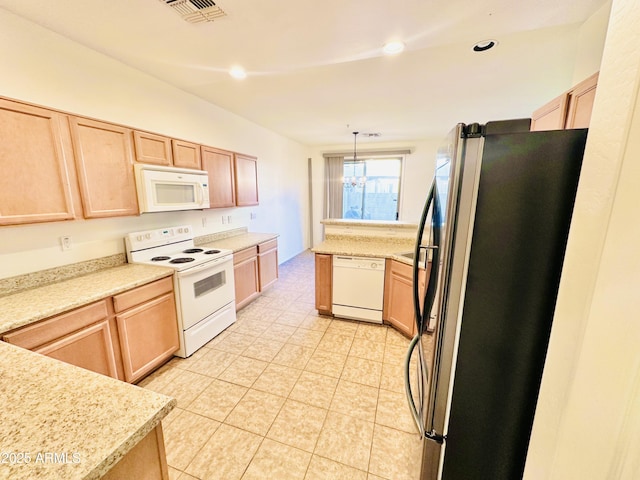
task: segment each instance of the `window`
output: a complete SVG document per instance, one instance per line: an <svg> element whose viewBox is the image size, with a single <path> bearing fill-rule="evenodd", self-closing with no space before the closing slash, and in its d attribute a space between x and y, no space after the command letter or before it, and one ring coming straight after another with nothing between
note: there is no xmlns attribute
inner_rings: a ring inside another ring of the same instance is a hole
<svg viewBox="0 0 640 480"><path fill-rule="evenodd" d="M355 162L351 160L344 160L343 189L343 199L342 218L349 219L388 220L398 220L398 204L402 157L392 158L377 158L359 159Z"/></svg>

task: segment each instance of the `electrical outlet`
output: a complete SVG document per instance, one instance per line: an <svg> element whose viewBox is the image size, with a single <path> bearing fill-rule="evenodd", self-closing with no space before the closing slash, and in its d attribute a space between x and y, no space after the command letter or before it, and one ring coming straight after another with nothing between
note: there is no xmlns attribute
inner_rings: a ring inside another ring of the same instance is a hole
<svg viewBox="0 0 640 480"><path fill-rule="evenodd" d="M229 215L227 217L227 223L231 224L232 222L232 217L233 216Z"/></svg>
<svg viewBox="0 0 640 480"><path fill-rule="evenodd" d="M226 218L223 214L222 219L222 224L225 224L226 222Z"/></svg>
<svg viewBox="0 0 640 480"><path fill-rule="evenodd" d="M257 217L257 213L255 212L251 212L250 214L250 218L251 220L255 220Z"/></svg>
<svg viewBox="0 0 640 480"><path fill-rule="evenodd" d="M205 228L206 228L207 224L207 219L206 217L202 217L202 227Z"/></svg>
<svg viewBox="0 0 640 480"><path fill-rule="evenodd" d="M72 240L71 236L61 236L60 239L61 247L63 251L70 250L72 247Z"/></svg>

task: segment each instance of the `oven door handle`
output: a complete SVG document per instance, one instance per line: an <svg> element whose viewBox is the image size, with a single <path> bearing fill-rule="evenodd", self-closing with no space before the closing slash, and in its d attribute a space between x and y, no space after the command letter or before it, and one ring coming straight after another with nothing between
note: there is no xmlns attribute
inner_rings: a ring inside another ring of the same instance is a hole
<svg viewBox="0 0 640 480"><path fill-rule="evenodd" d="M231 261L231 258L227 257L221 257L223 258L216 259L201 265L191 268L187 270L177 272L177 276L180 278L184 278L203 271L207 270L211 270L215 267L219 267L228 261Z"/></svg>

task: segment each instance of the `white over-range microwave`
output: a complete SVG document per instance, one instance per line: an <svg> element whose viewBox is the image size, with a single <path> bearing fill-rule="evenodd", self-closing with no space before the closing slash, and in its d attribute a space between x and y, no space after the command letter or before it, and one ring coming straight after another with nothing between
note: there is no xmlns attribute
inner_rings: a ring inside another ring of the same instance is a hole
<svg viewBox="0 0 640 480"><path fill-rule="evenodd" d="M209 208L209 183L207 171L141 164L135 164L134 168L140 213L202 209Z"/></svg>

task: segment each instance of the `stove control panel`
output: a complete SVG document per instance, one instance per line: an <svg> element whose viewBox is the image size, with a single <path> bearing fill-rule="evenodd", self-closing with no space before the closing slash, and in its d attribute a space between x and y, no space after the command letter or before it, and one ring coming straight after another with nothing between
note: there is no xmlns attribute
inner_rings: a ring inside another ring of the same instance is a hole
<svg viewBox="0 0 640 480"><path fill-rule="evenodd" d="M129 233L125 238L128 250L138 250L166 245L178 242L193 240L192 226L178 226L173 227Z"/></svg>

